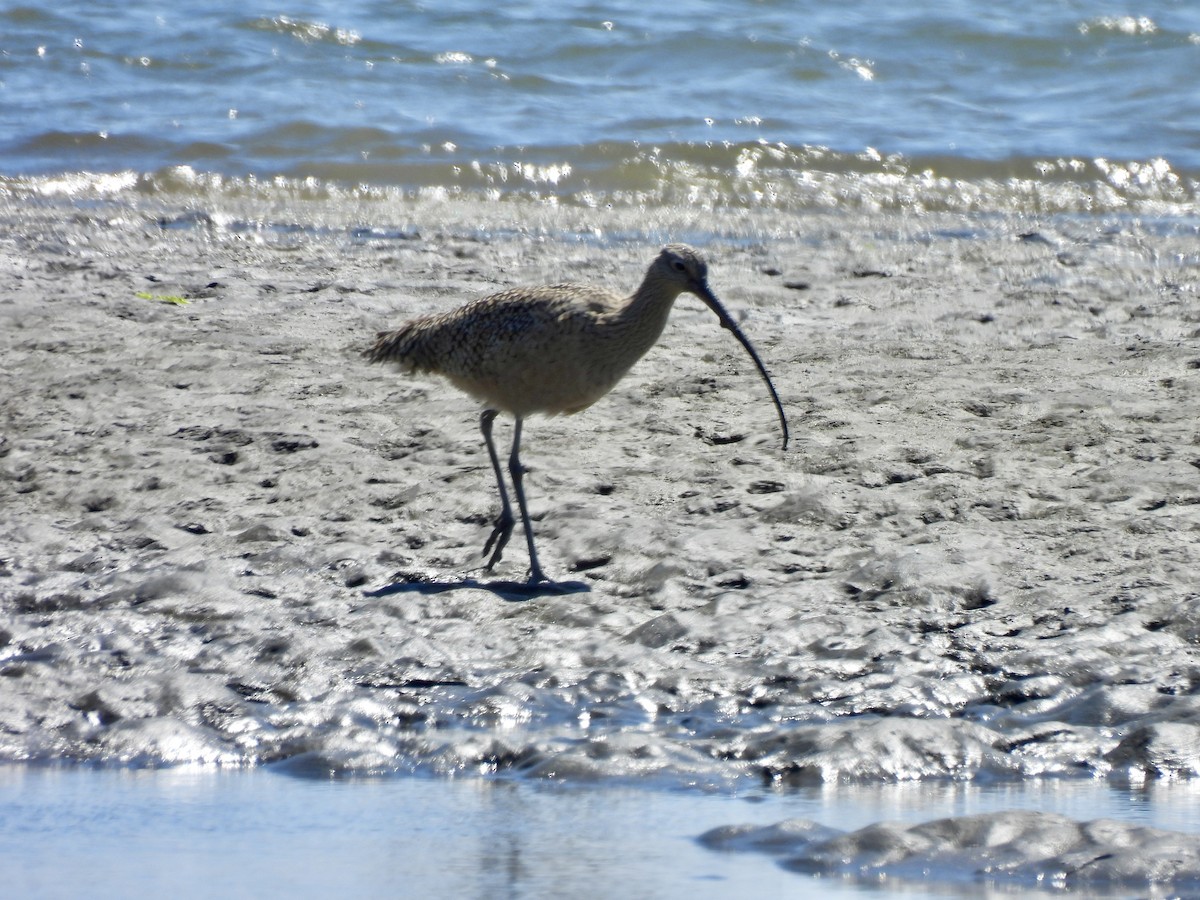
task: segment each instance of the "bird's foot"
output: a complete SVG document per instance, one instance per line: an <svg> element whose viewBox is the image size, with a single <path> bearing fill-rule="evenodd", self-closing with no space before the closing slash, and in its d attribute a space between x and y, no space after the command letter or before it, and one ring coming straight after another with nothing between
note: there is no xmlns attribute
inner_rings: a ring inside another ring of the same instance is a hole
<svg viewBox="0 0 1200 900"><path fill-rule="evenodd" d="M591 591L591 586L585 582L577 581L557 581L549 578L538 569L532 572L528 580L521 586L520 591L530 597L548 595L565 595Z"/></svg>
<svg viewBox="0 0 1200 900"><path fill-rule="evenodd" d="M484 547L482 555L486 556L490 555L484 569L490 572L502 558L503 552L514 529L515 519L510 510L505 510L498 516L493 529Z"/></svg>

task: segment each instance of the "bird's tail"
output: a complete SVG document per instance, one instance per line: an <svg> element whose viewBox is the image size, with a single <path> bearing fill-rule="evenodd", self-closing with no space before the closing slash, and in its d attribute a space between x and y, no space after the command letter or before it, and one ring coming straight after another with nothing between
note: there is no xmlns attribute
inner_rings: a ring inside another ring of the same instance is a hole
<svg viewBox="0 0 1200 900"><path fill-rule="evenodd" d="M406 373L430 369L421 329L414 327L416 323L410 322L395 330L378 332L376 342L362 354L372 363L397 362Z"/></svg>

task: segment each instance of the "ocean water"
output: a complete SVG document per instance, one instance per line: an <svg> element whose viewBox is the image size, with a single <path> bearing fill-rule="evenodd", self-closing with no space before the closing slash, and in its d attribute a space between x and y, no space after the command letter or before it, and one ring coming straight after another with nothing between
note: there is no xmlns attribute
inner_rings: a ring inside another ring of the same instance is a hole
<svg viewBox="0 0 1200 900"><path fill-rule="evenodd" d="M265 9L219 2L7 4L0 11L0 181L8 190L190 192L250 184L261 190L425 192L493 196L526 195L588 205L847 206L1187 214L1194 208L1200 165L1200 6L1180 0L890 4L853 5L767 0L674 3L668 12L633 2L520 3L296 2Z"/></svg>

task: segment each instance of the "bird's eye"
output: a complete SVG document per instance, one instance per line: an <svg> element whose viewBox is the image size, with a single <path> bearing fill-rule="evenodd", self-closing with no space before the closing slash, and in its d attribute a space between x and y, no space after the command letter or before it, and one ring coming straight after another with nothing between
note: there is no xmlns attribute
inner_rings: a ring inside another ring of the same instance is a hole
<svg viewBox="0 0 1200 900"><path fill-rule="evenodd" d="M683 262L679 260L672 261L672 266L675 271L682 272L686 271L686 267Z"/></svg>

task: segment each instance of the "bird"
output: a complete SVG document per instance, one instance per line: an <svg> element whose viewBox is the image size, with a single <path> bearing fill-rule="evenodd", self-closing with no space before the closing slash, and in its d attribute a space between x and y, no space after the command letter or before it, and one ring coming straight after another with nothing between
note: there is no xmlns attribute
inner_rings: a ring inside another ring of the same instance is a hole
<svg viewBox="0 0 1200 900"><path fill-rule="evenodd" d="M661 336L676 299L685 292L696 296L715 312L722 327L730 331L750 355L768 389L779 418L785 451L789 440L788 421L773 382L754 347L708 286L708 264L700 252L684 243L666 245L649 266L638 288L625 297L604 288L571 282L508 289L476 299L452 311L415 317L393 330L381 331L363 355L372 363L398 363L403 373L433 373L481 403L480 427L498 487L501 508L482 552L489 573L501 559L516 524L493 434L493 423L501 411L514 418L508 470L525 534L530 564L528 587L551 582L539 563L526 499L520 449L524 420L532 414L558 415L582 412L606 395Z"/></svg>

